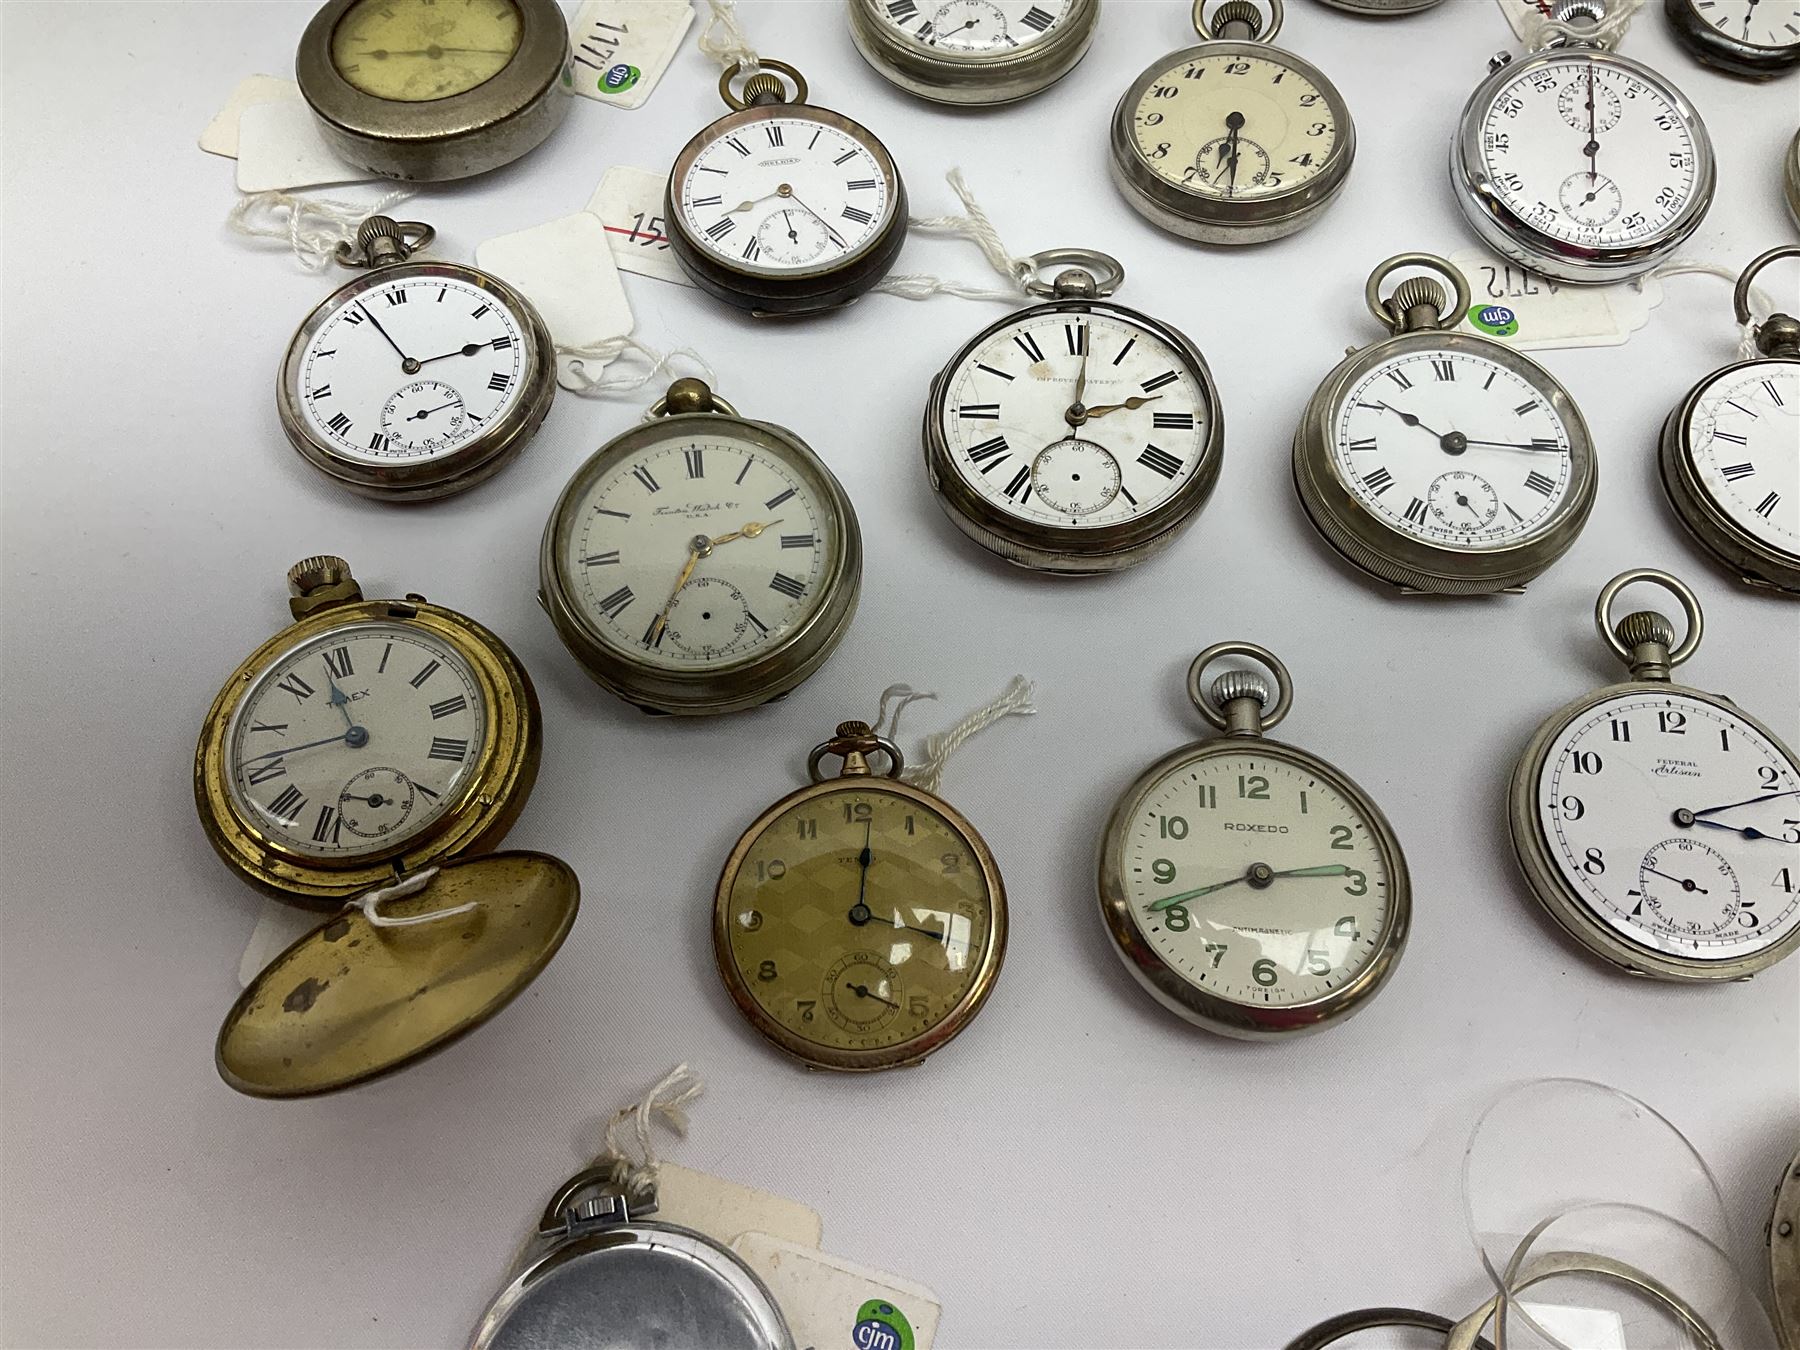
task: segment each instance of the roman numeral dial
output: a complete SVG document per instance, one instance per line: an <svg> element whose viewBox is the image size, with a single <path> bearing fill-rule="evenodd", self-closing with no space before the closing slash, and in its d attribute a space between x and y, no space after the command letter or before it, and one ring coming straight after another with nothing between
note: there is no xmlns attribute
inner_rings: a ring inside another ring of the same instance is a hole
<svg viewBox="0 0 1800 1350"><path fill-rule="evenodd" d="M1019 50L1040 43L1063 27L1073 0L880 0L875 9L883 21L917 46L949 54L978 55Z"/></svg>
<svg viewBox="0 0 1800 1350"><path fill-rule="evenodd" d="M1691 400L1679 451L1687 460L1688 475L1703 497L1735 526L1800 569L1800 361L1769 359L1727 368L1705 381Z"/></svg>

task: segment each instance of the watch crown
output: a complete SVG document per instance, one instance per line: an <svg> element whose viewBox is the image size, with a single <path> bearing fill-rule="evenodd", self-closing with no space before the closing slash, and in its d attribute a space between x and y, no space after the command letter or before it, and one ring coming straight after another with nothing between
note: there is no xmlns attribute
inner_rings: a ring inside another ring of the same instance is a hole
<svg viewBox="0 0 1800 1350"><path fill-rule="evenodd" d="M327 606L360 601L364 596L345 559L331 555L319 555L303 559L288 570L287 579L291 591L290 610L296 620Z"/></svg>
<svg viewBox="0 0 1800 1350"><path fill-rule="evenodd" d="M1405 331L1438 326L1449 303L1444 288L1433 279L1426 277L1412 277L1402 282L1388 302L1390 312Z"/></svg>
<svg viewBox="0 0 1800 1350"><path fill-rule="evenodd" d="M1618 621L1615 632L1621 643L1630 650L1653 644L1668 648L1673 646L1675 638L1673 625L1666 617L1653 611L1637 611L1628 614Z"/></svg>
<svg viewBox="0 0 1800 1350"><path fill-rule="evenodd" d="M771 73L763 72L752 76L745 82L741 96L745 104L752 107L768 104L787 103L787 87L780 77Z"/></svg>
<svg viewBox="0 0 1800 1350"><path fill-rule="evenodd" d="M859 720L849 720L839 724L836 731L836 737L840 739L863 738L873 736L873 728L867 722Z"/></svg>
<svg viewBox="0 0 1800 1350"><path fill-rule="evenodd" d="M1606 6L1599 0L1559 0L1552 10L1552 18L1557 23L1570 26L1596 26L1605 18Z"/></svg>
<svg viewBox="0 0 1800 1350"><path fill-rule="evenodd" d="M1266 707L1272 696L1268 683L1255 672L1234 670L1223 673L1212 684L1212 694L1214 699L1222 708L1239 699L1249 699L1255 701L1259 707Z"/></svg>
<svg viewBox="0 0 1800 1350"><path fill-rule="evenodd" d="M1265 25L1262 11L1249 0L1227 0L1213 14L1211 20L1211 31L1216 38L1243 37L1254 40L1261 34ZM1234 25L1241 25L1247 32L1234 33L1227 31Z"/></svg>
<svg viewBox="0 0 1800 1350"><path fill-rule="evenodd" d="M1757 349L1765 356L1788 358L1800 356L1800 320L1784 313L1775 313L1756 328L1754 336Z"/></svg>

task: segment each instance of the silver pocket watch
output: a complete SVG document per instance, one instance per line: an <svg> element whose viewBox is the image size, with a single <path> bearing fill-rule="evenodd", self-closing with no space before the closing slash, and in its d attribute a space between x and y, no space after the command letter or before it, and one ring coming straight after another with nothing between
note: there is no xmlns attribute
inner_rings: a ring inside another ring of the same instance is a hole
<svg viewBox="0 0 1800 1350"><path fill-rule="evenodd" d="M1726 698L1674 683L1670 673L1700 646L1702 611L1693 590L1666 572L1639 568L1614 578L1600 593L1594 616L1603 642L1631 671L1631 680L1591 691L1558 710L1538 729L1514 768L1509 796L1509 819L1514 848L1528 888L1560 927L1590 953L1631 974L1667 981L1706 982L1747 978L1792 954L1800 938L1800 762L1769 728ZM1671 622L1654 610L1628 613L1614 625L1611 608L1620 592L1634 582L1652 582L1674 593L1686 615L1686 633L1677 644Z"/></svg>
<svg viewBox="0 0 1800 1350"><path fill-rule="evenodd" d="M1407 593L1467 595L1518 589L1558 560L1575 543L1596 495L1597 465L1586 423L1570 395L1542 366L1503 344L1481 336L1453 331L1471 303L1466 280L1454 266L1433 254L1409 253L1385 260L1370 276L1364 293L1370 311L1393 335L1352 353L1321 383L1304 412L1293 441L1293 473L1300 500L1310 520L1336 551L1360 570ZM1383 285L1394 273L1415 267L1436 271L1454 287L1453 301L1434 279L1414 275L1384 297Z"/></svg>
<svg viewBox="0 0 1800 1350"><path fill-rule="evenodd" d="M1450 167L1454 196L1482 243L1503 257L1549 277L1573 283L1599 284L1637 277L1665 259L1694 234L1712 201L1716 177L1712 142L1697 110L1673 83L1647 66L1618 55L1590 33L1606 12L1599 0L1559 0L1548 45L1518 61L1505 52L1490 61L1490 73L1467 100L1451 147Z"/></svg>
<svg viewBox="0 0 1800 1350"><path fill-rule="evenodd" d="M430 225L373 216L361 223L354 244L340 245L336 260L345 267L369 269L318 304L290 340L275 393L282 426L291 444L308 462L347 489L384 501L420 501L463 492L497 472L521 452L547 416L557 386L553 339L538 312L521 293L487 272L458 263L410 260L435 237Z"/></svg>
<svg viewBox="0 0 1800 1350"><path fill-rule="evenodd" d="M1747 583L1800 595L1800 319L1777 312L1754 330L1758 357L1729 364L1700 380L1668 416L1661 435L1659 462L1663 484L1677 516L1699 544ZM1740 325L1750 323L1749 296L1754 277L1777 259L1800 258L1800 247L1788 246L1769 251L1750 263L1738 281L1733 305Z"/></svg>
<svg viewBox="0 0 1800 1350"><path fill-rule="evenodd" d="M1282 237L1308 225L1330 205L1349 174L1355 151L1355 128L1347 105L1335 86L1314 65L1271 43L1283 22L1283 0L1261 0L1268 13L1250 0L1227 0L1207 15L1210 0L1194 0L1193 23L1203 42L1157 60L1130 86L1115 109L1111 131L1111 174L1129 204L1157 226L1186 238L1214 244L1249 244Z"/></svg>
<svg viewBox="0 0 1800 1350"><path fill-rule="evenodd" d="M999 105L1033 96L1057 82L1080 62L1091 44L1100 11L1100 0L847 0L850 31L857 48L875 70L896 86L927 100L954 105Z"/></svg>
<svg viewBox="0 0 1800 1350"><path fill-rule="evenodd" d="M742 711L786 694L818 670L841 642L858 605L862 559L861 533L854 508L835 476L805 442L788 429L743 417L700 380L677 380L645 421L608 441L578 469L551 511L540 549L540 600L569 651L601 686L648 711L697 715Z"/></svg>
<svg viewBox="0 0 1800 1350"><path fill-rule="evenodd" d="M1768 80L1787 73L1800 64L1800 0L1665 0L1664 9L1671 28L1684 47L1703 64L1749 79Z"/></svg>
<svg viewBox="0 0 1800 1350"><path fill-rule="evenodd" d="M1316 1031L1363 1008L1391 975L1404 947L1412 913L1407 863L1394 831L1377 805L1336 767L1303 749L1265 737L1288 713L1294 692L1287 669L1270 651L1250 643L1222 643L1200 652L1187 674L1188 695L1204 718L1224 735L1176 750L1143 772L1115 805L1101 840L1098 886L1102 918L1126 967L1156 1000L1183 1018L1214 1032L1244 1038L1264 1038ZM1206 687L1203 676L1217 661L1235 655L1259 663L1276 678L1275 692L1254 672L1227 671Z"/></svg>
<svg viewBox="0 0 1800 1350"><path fill-rule="evenodd" d="M1783 1350L1800 1350L1800 1153L1796 1153L1784 1172L1777 1189L1767 1236L1770 1266L1773 1321Z"/></svg>
<svg viewBox="0 0 1800 1350"><path fill-rule="evenodd" d="M1443 0L1322 0L1335 8L1367 17L1382 18L1399 17L1420 12L1438 5Z"/></svg>
<svg viewBox="0 0 1800 1350"><path fill-rule="evenodd" d="M1027 288L1046 302L1001 318L964 345L932 382L922 435L929 480L946 515L972 540L1008 562L1045 572L1093 575L1141 563L1167 546L1211 496L1223 459L1223 419L1216 388L1202 354L1181 332L1138 311L1107 302L1124 278L1123 266L1103 253L1059 249L1033 257L1036 272L1062 268L1053 281L1031 280Z"/></svg>

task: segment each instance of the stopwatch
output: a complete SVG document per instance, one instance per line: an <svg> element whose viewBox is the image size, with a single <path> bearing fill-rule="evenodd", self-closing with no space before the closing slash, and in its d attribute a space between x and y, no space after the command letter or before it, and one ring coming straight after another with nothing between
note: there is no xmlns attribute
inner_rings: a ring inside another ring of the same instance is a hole
<svg viewBox="0 0 1800 1350"><path fill-rule="evenodd" d="M992 105L1013 102L1039 93L1066 75L1087 53L1100 15L1100 0L848 0L849 29L859 51L877 72L897 86L923 98L952 105Z"/></svg>

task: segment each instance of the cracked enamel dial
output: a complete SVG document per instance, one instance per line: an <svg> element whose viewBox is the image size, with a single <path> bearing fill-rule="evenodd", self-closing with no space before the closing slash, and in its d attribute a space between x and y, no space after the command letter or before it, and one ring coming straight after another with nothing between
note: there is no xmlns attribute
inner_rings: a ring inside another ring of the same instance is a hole
<svg viewBox="0 0 1800 1350"><path fill-rule="evenodd" d="M245 823L285 852L309 859L343 861L372 853L391 854L459 804L472 772L482 757L491 720L481 684L466 659L447 643L413 626L376 622L353 623L314 637L276 658L256 676L226 731L227 787L231 803Z"/></svg>
<svg viewBox="0 0 1800 1350"><path fill-rule="evenodd" d="M1066 21L1074 0L882 0L877 6L882 21L925 48L960 54L980 54L1010 52L1042 41Z"/></svg>
<svg viewBox="0 0 1800 1350"><path fill-rule="evenodd" d="M353 88L377 98L408 103L427 102L462 94L481 86L506 67L519 50L522 30L520 11L508 0L363 0L344 13L331 35L331 59L334 67Z"/></svg>
<svg viewBox="0 0 1800 1350"><path fill-rule="evenodd" d="M1741 364L1724 370L1705 383L1693 403L1684 442L1698 485L1715 507L1744 532L1800 564L1800 361L1769 360Z"/></svg>

